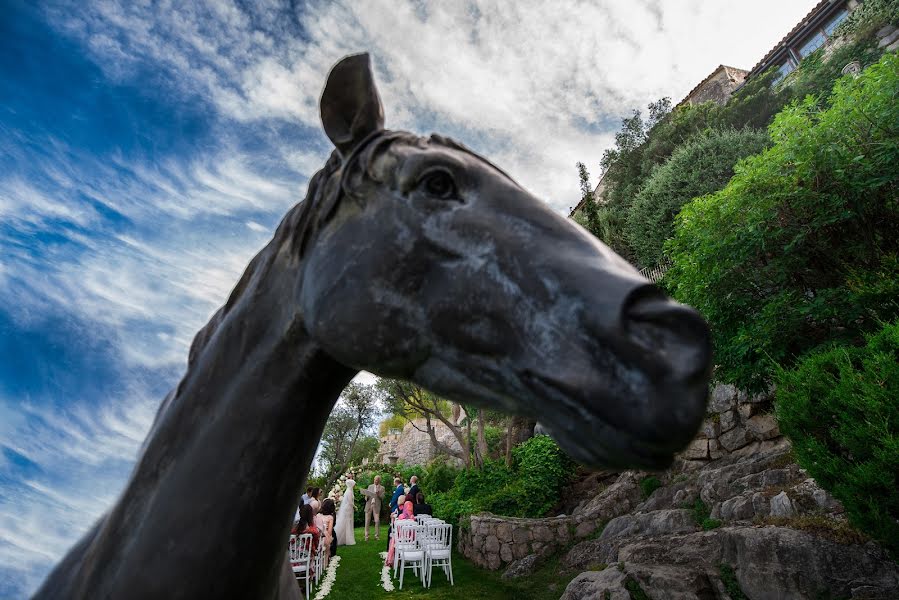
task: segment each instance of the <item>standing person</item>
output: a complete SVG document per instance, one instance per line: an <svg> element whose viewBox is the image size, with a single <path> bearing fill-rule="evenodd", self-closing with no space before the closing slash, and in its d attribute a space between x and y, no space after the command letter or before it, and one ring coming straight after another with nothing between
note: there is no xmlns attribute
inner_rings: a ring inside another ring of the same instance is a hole
<svg viewBox="0 0 899 600"><path fill-rule="evenodd" d="M381 482L381 476L375 476L373 484L368 487L366 494L367 498L364 511L365 517L365 541L369 541L369 522L373 518L375 526L375 539L379 541L380 527L380 517L381 503L385 494L385 489Z"/></svg>
<svg viewBox="0 0 899 600"><path fill-rule="evenodd" d="M335 522L335 532L338 545L355 545L354 528L354 494L353 490L355 483L352 472L345 482L347 487L340 505Z"/></svg>
<svg viewBox="0 0 899 600"><path fill-rule="evenodd" d="M390 502L389 507L391 511L396 511L398 507L397 506L397 501L400 495L405 495L405 489L401 478L397 477L394 480L395 489Z"/></svg>
<svg viewBox="0 0 899 600"><path fill-rule="evenodd" d="M336 544L334 538L334 526L335 504L332 499L327 498L321 502L320 512L314 518L322 536L322 548L324 564L326 567L331 557L336 554Z"/></svg>
<svg viewBox="0 0 899 600"><path fill-rule="evenodd" d="M414 502L417 495L420 491L418 484L418 477L414 475L410 477L410 489L406 494L406 498Z"/></svg>
<svg viewBox="0 0 899 600"><path fill-rule="evenodd" d="M309 503L309 502L311 498L311 493L313 489L313 487L307 487L305 492L301 497L301 502L300 506L302 506Z"/></svg>
<svg viewBox="0 0 899 600"><path fill-rule="evenodd" d="M395 476L394 483L395 490L390 501L389 507L391 515L398 512L398 499L405 494L405 489L401 478ZM392 517L391 520L388 524L388 532L387 536L388 544L388 550L390 545L390 540L392 533Z"/></svg>

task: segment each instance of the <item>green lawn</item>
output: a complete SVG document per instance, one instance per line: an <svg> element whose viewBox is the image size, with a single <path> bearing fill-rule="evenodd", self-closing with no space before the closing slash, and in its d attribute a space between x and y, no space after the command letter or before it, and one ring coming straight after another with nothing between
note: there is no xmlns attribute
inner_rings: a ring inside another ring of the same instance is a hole
<svg viewBox="0 0 899 600"><path fill-rule="evenodd" d="M363 529L356 528L357 545L351 546L340 546L338 551L341 561L336 574L336 580L328 598L336 600L363 600L412 596L440 600L454 598L464 598L468 600L485 600L515 598L519 600L557 600L575 573L561 574L557 560L552 560L528 577L511 582L505 582L500 578L501 572L492 572L478 568L455 552L453 558L454 586L450 586L441 569L435 569L431 589L423 589L420 580L416 578L411 570L406 571L403 590L399 590L398 580L394 580L395 590L388 593L381 587L380 578L382 562L378 554L386 549L386 540L364 542Z"/></svg>

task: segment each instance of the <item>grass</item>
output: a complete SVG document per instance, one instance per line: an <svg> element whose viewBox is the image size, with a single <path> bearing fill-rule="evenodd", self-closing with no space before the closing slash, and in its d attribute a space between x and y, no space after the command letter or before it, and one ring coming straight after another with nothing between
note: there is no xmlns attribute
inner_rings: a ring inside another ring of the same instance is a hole
<svg viewBox="0 0 899 600"><path fill-rule="evenodd" d="M452 560L455 585L451 586L439 568L435 570L431 589L423 589L420 581L410 569L406 571L403 590L399 589L399 580L394 580L395 591L387 592L381 587L380 578L382 562L378 554L386 550L386 540L364 542L363 529L356 528L357 545L351 546L339 546L338 553L341 558L333 588L328 596L328 600L372 600L382 598L420 597L435 600L458 598L484 600L515 598L519 600L556 600L576 573L563 574L557 557L550 558L530 575L513 581L504 581L500 578L502 571L495 572L478 568L455 551Z"/></svg>

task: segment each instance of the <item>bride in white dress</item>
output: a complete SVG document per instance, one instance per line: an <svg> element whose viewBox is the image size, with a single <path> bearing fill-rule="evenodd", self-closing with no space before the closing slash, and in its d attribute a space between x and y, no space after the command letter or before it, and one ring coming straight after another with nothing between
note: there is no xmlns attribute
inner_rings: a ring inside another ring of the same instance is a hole
<svg viewBox="0 0 899 600"><path fill-rule="evenodd" d="M336 516L334 530L338 546L343 545L355 545L354 524L354 493L353 489L356 483L351 477L346 480L346 490Z"/></svg>

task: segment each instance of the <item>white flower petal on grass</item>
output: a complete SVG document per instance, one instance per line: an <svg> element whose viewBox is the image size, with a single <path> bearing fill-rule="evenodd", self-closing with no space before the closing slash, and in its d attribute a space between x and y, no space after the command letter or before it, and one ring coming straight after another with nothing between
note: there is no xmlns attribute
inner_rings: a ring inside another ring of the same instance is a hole
<svg viewBox="0 0 899 600"><path fill-rule="evenodd" d="M395 587L391 575L391 568L382 562L386 561L388 553L382 551L379 555L382 561L381 580L381 587L388 592L394 591Z"/></svg>
<svg viewBox="0 0 899 600"><path fill-rule="evenodd" d="M340 556L334 556L330 561L319 588L313 600L322 600L329 594L336 579L336 572L340 562L341 558Z"/></svg>

